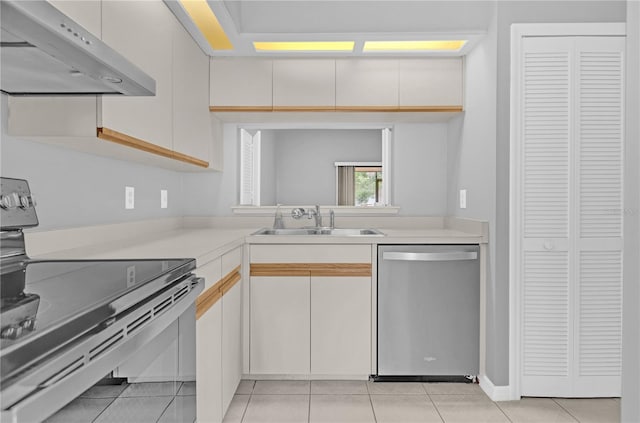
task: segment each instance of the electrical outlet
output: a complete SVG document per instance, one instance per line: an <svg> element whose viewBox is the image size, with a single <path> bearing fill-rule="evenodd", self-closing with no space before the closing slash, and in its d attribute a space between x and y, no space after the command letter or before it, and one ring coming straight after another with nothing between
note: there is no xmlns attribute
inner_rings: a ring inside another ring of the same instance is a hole
<svg viewBox="0 0 640 423"><path fill-rule="evenodd" d="M134 187L125 186L125 209L134 209L134 204L135 192Z"/></svg>
<svg viewBox="0 0 640 423"><path fill-rule="evenodd" d="M163 190L160 191L160 206L162 209L166 209L168 206L168 191L163 189Z"/></svg>
<svg viewBox="0 0 640 423"><path fill-rule="evenodd" d="M135 264L131 266L127 267L126 271L127 287L132 287L136 282L136 273Z"/></svg>
<svg viewBox="0 0 640 423"><path fill-rule="evenodd" d="M460 208L462 209L466 209L467 207L467 190L465 189L461 189L459 192L459 200Z"/></svg>

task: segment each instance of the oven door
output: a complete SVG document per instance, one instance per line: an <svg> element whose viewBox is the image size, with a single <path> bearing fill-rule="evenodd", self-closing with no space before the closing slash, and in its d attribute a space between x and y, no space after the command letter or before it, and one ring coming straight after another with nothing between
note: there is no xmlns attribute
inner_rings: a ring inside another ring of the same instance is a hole
<svg viewBox="0 0 640 423"><path fill-rule="evenodd" d="M187 362L195 363L195 357L189 358L183 348L182 357L179 352L180 334L187 335L189 326L195 326L195 300L204 287L204 280L193 275L188 275L157 296L119 315L96 330L76 341L73 345L25 373L8 388L3 387L1 422L40 422L59 411L62 421L69 421L68 415L80 409L83 413L81 421L91 421L99 415L112 416L114 421L131 422L142 420L136 413L149 412L149 404L155 404L163 412L168 411L184 381L196 375L189 373ZM95 385L109 374L121 377L122 385Z"/></svg>

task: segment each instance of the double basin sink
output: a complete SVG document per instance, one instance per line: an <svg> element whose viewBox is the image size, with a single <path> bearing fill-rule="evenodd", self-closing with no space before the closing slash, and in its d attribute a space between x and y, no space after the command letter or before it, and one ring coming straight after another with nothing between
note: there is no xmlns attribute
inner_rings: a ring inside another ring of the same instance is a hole
<svg viewBox="0 0 640 423"><path fill-rule="evenodd" d="M384 236L385 234L375 229L368 228L364 229L354 228L335 228L321 227L319 228L299 228L283 229L263 228L253 233L252 235L295 235L310 236L317 235L340 236Z"/></svg>

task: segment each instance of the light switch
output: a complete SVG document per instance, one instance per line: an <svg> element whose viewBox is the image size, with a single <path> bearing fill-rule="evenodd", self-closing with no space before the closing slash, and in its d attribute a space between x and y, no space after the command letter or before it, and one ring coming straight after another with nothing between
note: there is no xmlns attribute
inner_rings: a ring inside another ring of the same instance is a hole
<svg viewBox="0 0 640 423"><path fill-rule="evenodd" d="M160 206L162 209L166 209L168 206L168 191L166 190L161 190L160 193Z"/></svg>
<svg viewBox="0 0 640 423"><path fill-rule="evenodd" d="M129 186L125 187L125 209L134 209L134 198L135 196L134 187L130 187Z"/></svg>
<svg viewBox="0 0 640 423"><path fill-rule="evenodd" d="M465 189L461 189L459 192L459 200L460 208L462 209L466 209L467 207L467 190Z"/></svg>

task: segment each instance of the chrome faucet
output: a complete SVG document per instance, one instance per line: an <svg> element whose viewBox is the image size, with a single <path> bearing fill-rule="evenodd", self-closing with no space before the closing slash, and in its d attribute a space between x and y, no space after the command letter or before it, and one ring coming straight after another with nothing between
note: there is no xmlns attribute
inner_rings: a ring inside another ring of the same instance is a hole
<svg viewBox="0 0 640 423"><path fill-rule="evenodd" d="M335 213L333 209L331 209L330 212L330 228L333 229L335 228Z"/></svg>
<svg viewBox="0 0 640 423"><path fill-rule="evenodd" d="M315 218L315 227L318 228L322 227L322 217L320 211L320 206L316 204L315 210L311 209L305 211L305 208L296 208L292 210L291 214L294 219L299 219L303 217L303 216L307 216L308 219Z"/></svg>
<svg viewBox="0 0 640 423"><path fill-rule="evenodd" d="M285 228L283 218L283 216L280 210L280 208L281 204L278 204L277 207L274 218L273 229L283 229Z"/></svg>

